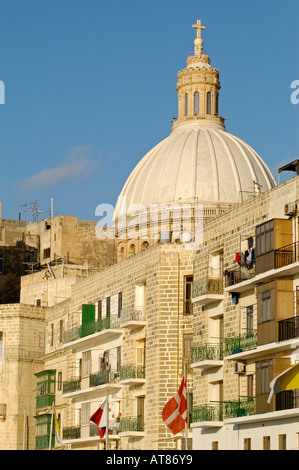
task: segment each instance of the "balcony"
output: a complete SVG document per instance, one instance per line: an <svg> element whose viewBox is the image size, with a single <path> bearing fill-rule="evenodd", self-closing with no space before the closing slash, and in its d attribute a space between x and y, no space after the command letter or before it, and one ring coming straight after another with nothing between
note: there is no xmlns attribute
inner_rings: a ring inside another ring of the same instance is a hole
<svg viewBox="0 0 299 470"><path fill-rule="evenodd" d="M107 341L115 339L121 335L122 331L120 327L120 319L114 316L111 316L92 322L85 323L79 327L64 332L63 340L64 346L69 346L75 349L77 345L82 347L83 343L87 348L90 341L91 345L94 341L96 335L97 339L103 341Z"/></svg>
<svg viewBox="0 0 299 470"><path fill-rule="evenodd" d="M122 366L120 369L120 380L122 384L134 385L135 384L141 384L145 383L145 366L141 365L137 365L131 364L130 365Z"/></svg>
<svg viewBox="0 0 299 470"><path fill-rule="evenodd" d="M225 274L225 288L230 287L240 283L241 282L252 279L255 275L255 269L248 269L240 267L233 267L228 269L227 269L224 274Z"/></svg>
<svg viewBox="0 0 299 470"><path fill-rule="evenodd" d="M297 316L298 317L293 317L285 319L278 321L278 341L283 341L299 337L299 317Z"/></svg>
<svg viewBox="0 0 299 470"><path fill-rule="evenodd" d="M70 444L72 443L97 440L101 439L99 435L98 430L96 424L92 423L89 423L85 425L81 425L65 427L62 430L62 437L63 441L69 441L66 443ZM118 432L119 434L119 422L112 420L114 421L109 420L109 439L119 439ZM105 441L106 437L105 435L102 439Z"/></svg>
<svg viewBox="0 0 299 470"><path fill-rule="evenodd" d="M252 330L244 334L224 339L224 347L223 345L224 352L224 356L228 356L257 348L257 330Z"/></svg>
<svg viewBox="0 0 299 470"><path fill-rule="evenodd" d="M256 257L256 264L255 275L241 278L237 275L235 281L226 281L225 291L230 292L237 292L241 293L253 288L262 282L264 283L284 277L292 276L298 273L299 265L299 242L289 244Z"/></svg>
<svg viewBox="0 0 299 470"><path fill-rule="evenodd" d="M145 435L144 434L144 418L141 416L137 417L126 417L120 418L119 428L119 432L120 432L122 436L129 436L133 437L136 436L136 437Z"/></svg>
<svg viewBox="0 0 299 470"><path fill-rule="evenodd" d="M192 303L198 303L201 305L206 305L215 302L223 300L224 296L223 283L223 279L217 278L211 278L207 277L198 281L194 281L192 287Z"/></svg>
<svg viewBox="0 0 299 470"><path fill-rule="evenodd" d="M243 416L243 417L253 415L255 411L255 397L239 397L239 399L230 401L213 402L192 408L192 423L191 427L221 427L227 420Z"/></svg>
<svg viewBox="0 0 299 470"><path fill-rule="evenodd" d="M120 324L121 328L129 328L133 330L136 329L144 327L146 324L145 317L144 308L138 308L133 306L126 309L122 310L120 320Z"/></svg>
<svg viewBox="0 0 299 470"><path fill-rule="evenodd" d="M72 378L68 381L63 382L63 395L70 397L77 398L80 396L88 394L93 392L96 386L98 391L106 392L108 388L108 390L116 390L122 387L119 383L120 379L120 370L108 370L106 371L99 371L96 373L94 373L89 376L81 378L76 377Z"/></svg>
<svg viewBox="0 0 299 470"><path fill-rule="evenodd" d="M222 342L217 344L207 344L197 347L191 347L191 354L192 368L196 367L202 369L202 370L223 365L223 346Z"/></svg>

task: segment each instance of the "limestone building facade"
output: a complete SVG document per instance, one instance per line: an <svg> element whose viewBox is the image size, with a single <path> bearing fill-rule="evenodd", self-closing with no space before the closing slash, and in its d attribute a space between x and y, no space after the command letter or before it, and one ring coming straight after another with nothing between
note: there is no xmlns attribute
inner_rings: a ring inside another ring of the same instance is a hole
<svg viewBox="0 0 299 470"><path fill-rule="evenodd" d="M93 223L82 223L72 216L61 216L36 224L28 224L26 237L38 251L39 270L22 278L21 303L16 305L16 312L28 307L27 332L35 329L36 315L40 315L39 333L44 336L44 347L29 373L36 383L34 394L30 395L30 411L34 400L35 412L28 417L28 427L18 427L18 440L9 444L18 448L26 442L30 448L47 449L50 445L60 447L51 434L51 410L54 402L62 434L62 446L66 449L104 449L106 444L90 421L91 414L107 399L109 404L109 434L108 445L110 449L182 449L184 445L184 432L173 437L161 418L164 405L177 391L186 364L188 372L188 447L198 448L223 446L225 423L202 420L200 408L203 404L235 400L236 386L244 388L234 371L234 358L222 358L201 360L200 352L205 344L222 344L219 338L233 338L241 323L241 313L232 304L231 286L224 287L223 271L231 271L233 250L253 237L254 227L268 218L289 219L281 213L281 201L296 201L297 180L277 187L268 167L249 145L226 131L224 119L219 115L219 71L211 67L208 55L204 53L201 32L204 28L199 20L194 26L197 32L194 44L194 54L188 57L187 67L178 73L178 117L173 123L171 134L151 150L134 169L120 193L112 227L102 228ZM1 403L7 404L8 398L4 393L7 357L3 356ZM0 425L8 437L13 421L12 414L7 413ZM4 351L11 341L4 322L0 331ZM253 306L254 291L250 286L249 301L238 296L238 306ZM29 345L31 338L21 337L21 327L17 320L20 344ZM26 422L23 404L17 412L20 424ZM255 381L255 370L250 358L248 368ZM15 380L17 397L27 393L25 388L19 390ZM201 239L194 239L199 225ZM20 354L16 364L21 365L23 358Z"/></svg>
<svg viewBox="0 0 299 470"><path fill-rule="evenodd" d="M193 449L246 450L270 450L298 449L298 390L281 391L268 403L271 380L298 361L298 251L298 176L277 187L244 203L205 225L203 245L196 255L194 262L193 305L193 341L192 350L193 390L192 431Z"/></svg>

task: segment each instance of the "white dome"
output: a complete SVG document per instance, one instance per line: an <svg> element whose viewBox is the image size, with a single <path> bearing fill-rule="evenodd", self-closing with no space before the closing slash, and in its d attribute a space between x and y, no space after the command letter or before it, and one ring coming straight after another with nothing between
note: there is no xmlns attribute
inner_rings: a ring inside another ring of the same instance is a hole
<svg viewBox="0 0 299 470"><path fill-rule="evenodd" d="M232 204L238 203L248 199L254 190L263 192L275 186L275 181L269 169L256 152L248 145L240 139L230 134L221 126L203 126L196 123L189 123L174 128L170 135L148 152L131 173L119 195L125 198L127 209L134 204L141 204L147 208L152 204L189 203L193 202L211 204L217 203Z"/></svg>

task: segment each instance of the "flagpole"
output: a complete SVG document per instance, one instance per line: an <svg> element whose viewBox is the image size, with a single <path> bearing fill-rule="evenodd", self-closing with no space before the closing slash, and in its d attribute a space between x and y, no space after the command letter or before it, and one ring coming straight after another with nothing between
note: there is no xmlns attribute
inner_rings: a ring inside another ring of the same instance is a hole
<svg viewBox="0 0 299 470"><path fill-rule="evenodd" d="M106 450L110 449L109 448L109 404L108 400L109 396L109 392L107 388L106 395L106 429Z"/></svg>
<svg viewBox="0 0 299 470"><path fill-rule="evenodd" d="M53 425L54 409L54 401L52 404L52 411L51 420L50 431L49 446L49 450L51 450L52 439Z"/></svg>
<svg viewBox="0 0 299 470"><path fill-rule="evenodd" d="M184 375L186 382L186 395L187 409L186 411L187 415L185 425L185 450L188 450L188 401L187 384L187 372L186 363L185 361L184 368Z"/></svg>

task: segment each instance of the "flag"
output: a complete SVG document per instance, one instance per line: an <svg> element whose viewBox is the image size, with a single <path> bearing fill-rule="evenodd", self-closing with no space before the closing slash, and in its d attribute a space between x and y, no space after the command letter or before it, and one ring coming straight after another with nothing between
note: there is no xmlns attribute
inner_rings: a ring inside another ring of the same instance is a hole
<svg viewBox="0 0 299 470"><path fill-rule="evenodd" d="M55 408L54 409L54 422L55 436L57 441L61 446L62 444L61 435L59 423L57 418Z"/></svg>
<svg viewBox="0 0 299 470"><path fill-rule="evenodd" d="M101 438L103 438L106 430L107 422L107 400L105 400L98 410L91 416L90 421L94 422L97 426L98 428L98 432Z"/></svg>
<svg viewBox="0 0 299 470"><path fill-rule="evenodd" d="M185 428L187 421L187 382L185 374L179 389L175 396L170 399L166 404L162 412L162 418L165 425L169 427L174 435L180 432Z"/></svg>
<svg viewBox="0 0 299 470"><path fill-rule="evenodd" d="M270 383L270 391L269 396L267 402L270 403L274 394L284 391L291 390L299 388L299 362L290 367L273 379Z"/></svg>

